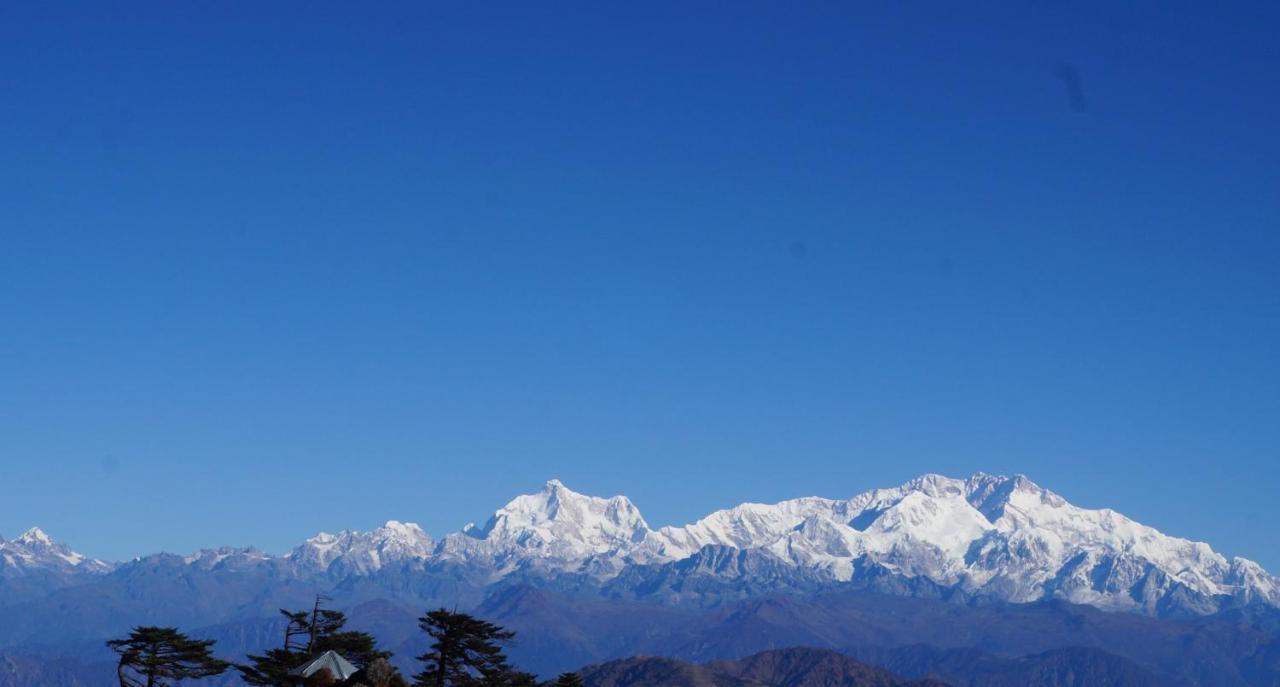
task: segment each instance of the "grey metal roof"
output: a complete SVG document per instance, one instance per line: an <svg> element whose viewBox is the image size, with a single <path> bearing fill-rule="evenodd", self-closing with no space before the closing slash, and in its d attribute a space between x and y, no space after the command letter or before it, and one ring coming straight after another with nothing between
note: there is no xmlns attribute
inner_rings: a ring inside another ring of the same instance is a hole
<svg viewBox="0 0 1280 687"><path fill-rule="evenodd" d="M336 679L344 681L348 679L357 672L357 668L337 653L331 650L325 652L316 658L290 671L290 675L297 675L303 677L309 677L322 669L327 668Z"/></svg>

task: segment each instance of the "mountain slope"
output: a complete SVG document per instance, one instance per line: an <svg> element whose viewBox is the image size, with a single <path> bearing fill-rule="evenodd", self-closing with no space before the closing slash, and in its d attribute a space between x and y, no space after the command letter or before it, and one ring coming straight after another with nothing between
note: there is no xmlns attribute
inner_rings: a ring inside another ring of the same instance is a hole
<svg viewBox="0 0 1280 687"><path fill-rule="evenodd" d="M1272 661L1280 647L1280 629L1234 616L1166 621L1136 614L1112 613L1056 601L1027 604L988 603L977 605L855 591L776 595L744 600L710 610L576 598L524 586L500 592L501 603L484 603L476 613L517 631L519 640L510 649L515 662L547 675L582 663L639 655L661 656L699 662L738 658L766 650L800 645L843 651L852 647L857 657L904 675L929 675L927 662L896 664L886 659L894 650L928 644L943 653L977 648L981 656L1032 656L1080 646L1126 660L1120 664L1153 674L1204 686L1272 685L1280 672Z"/></svg>
<svg viewBox="0 0 1280 687"><path fill-rule="evenodd" d="M32 528L14 540L7 541L0 537L0 608L44 597L58 590L90 582L105 575L114 568L111 564L89 558L54 540L38 528Z"/></svg>
<svg viewBox="0 0 1280 687"><path fill-rule="evenodd" d="M85 665L70 659L58 659L38 656L12 655L0 652L0 687L95 687L109 683L106 678L113 674L112 666L105 664Z"/></svg>
<svg viewBox="0 0 1280 687"><path fill-rule="evenodd" d="M883 667L900 675L936 678L956 687L1169 687L1188 684L1154 674L1129 660L1093 647L1065 647L1017 658L1003 658L974 649L941 649L933 646L918 645L889 649L878 647L865 647L844 652L865 662Z"/></svg>
<svg viewBox="0 0 1280 687"><path fill-rule="evenodd" d="M581 669L581 674L587 687L647 687L659 685L666 687L939 687L943 684L933 680L908 680L834 652L811 649L798 648L764 652L736 661L721 661L703 665L692 664L671 659L648 657L624 659Z"/></svg>

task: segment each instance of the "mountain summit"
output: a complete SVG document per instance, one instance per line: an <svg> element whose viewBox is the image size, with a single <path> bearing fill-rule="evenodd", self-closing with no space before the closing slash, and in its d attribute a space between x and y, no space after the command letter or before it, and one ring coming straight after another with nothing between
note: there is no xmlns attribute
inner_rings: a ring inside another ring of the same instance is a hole
<svg viewBox="0 0 1280 687"><path fill-rule="evenodd" d="M301 572L323 572L345 574L365 574L378 570L386 563L406 559L423 559L431 556L435 543L417 524L390 520L381 527L369 533L347 530L334 534L322 532L310 538L290 553L288 558Z"/></svg>
<svg viewBox="0 0 1280 687"><path fill-rule="evenodd" d="M74 551L69 547L56 541L38 527L34 527L21 534L16 540L6 541L0 536L0 577L45 573L72 574L76 573L99 574L109 571L112 566L101 561L90 559Z"/></svg>
<svg viewBox="0 0 1280 687"><path fill-rule="evenodd" d="M650 535L651 531L637 508L624 496L603 498L585 495L571 490L558 480L552 479L537 493L517 497L494 513L482 527L468 527L462 532L449 535L443 540L439 553L442 558L490 566L496 573L503 574L519 567L530 566L569 571L580 569L590 561L602 562L614 572L630 551Z"/></svg>

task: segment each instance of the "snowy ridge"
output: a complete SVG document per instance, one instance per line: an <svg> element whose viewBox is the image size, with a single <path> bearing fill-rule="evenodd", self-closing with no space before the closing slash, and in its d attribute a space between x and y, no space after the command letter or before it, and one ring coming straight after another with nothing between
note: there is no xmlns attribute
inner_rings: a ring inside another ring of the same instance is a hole
<svg viewBox="0 0 1280 687"><path fill-rule="evenodd" d="M1280 581L1251 560L1225 558L1203 543L1168 536L1108 509L1082 509L1022 476L1009 477L980 474L962 480L927 474L894 488L870 490L846 500L806 497L770 504L748 503L715 512L683 527L650 528L636 507L625 497L602 498L577 493L553 479L537 493L515 497L479 528L471 525L436 542L415 524L392 520L371 532L319 533L281 558L252 549L210 549L185 558L186 565L229 570L268 564L294 575L369 576L391 566L443 570L442 566L462 566L478 579L495 582L514 573L549 576L568 573L607 582L634 565L650 569L676 565L683 575L717 575L715 566L678 564L691 558L724 560L736 551L749 554L772 570L792 570L797 579L857 584L870 570L1015 603L1055 598L1107 609L1156 614L1205 614L1244 604L1280 605ZM87 560L34 529L15 542L0 542L0 571L53 567L61 570L110 571L110 565Z"/></svg>
<svg viewBox="0 0 1280 687"><path fill-rule="evenodd" d="M525 565L563 570L575 570L592 561L616 572L630 551L650 535L651 531L636 507L625 496L615 496L609 499L578 494L553 478L538 494L519 496L495 513L483 527L468 526L462 532L448 535L443 540L437 554L441 559L488 567L501 575Z"/></svg>
<svg viewBox="0 0 1280 687"><path fill-rule="evenodd" d="M1190 592L1189 610L1208 613L1218 609L1222 599L1280 605L1280 582L1243 557L1229 561L1205 544L1165 535L1108 509L1081 509L1025 478L978 474L964 481L929 474L892 489L872 490L845 501L810 498L786 501L771 506L749 504L718 512L688 527L660 529L647 544L657 555L681 558L706 545L765 550L794 565L827 569L837 580L850 580L857 562L874 563L909 577L924 577L936 583L1019 603L1054 597L1109 609L1159 612L1171 594Z"/></svg>
<svg viewBox="0 0 1280 687"><path fill-rule="evenodd" d="M389 520L384 526L367 533L345 530L335 535L323 532L309 539L289 554L287 558L298 570L305 572L327 572L347 574L369 573L381 569L385 564L397 561L426 559L433 554L434 542L417 524Z"/></svg>
<svg viewBox="0 0 1280 687"><path fill-rule="evenodd" d="M1162 534L1109 509L1081 509L1021 476L1009 477L980 474L962 480L927 474L895 488L870 490L845 501L808 496L772 504L749 503L716 512L690 525L651 530L636 507L624 497L603 498L579 494L553 479L539 493L517 497L494 514L485 525L445 536L429 553L421 546L399 551L424 562L451 561L484 570L493 581L516 571L579 573L606 580L632 564L660 565L689 558L708 546L760 552L796 568L819 572L835 582L852 581L858 570L871 564L907 577L921 577L943 586L1020 603L1055 597L1108 609L1159 613L1176 601L1182 611L1210 613L1230 602L1280 605L1280 582L1255 563L1242 558L1228 560L1204 544ZM324 561L330 550L349 553L360 549L358 533L313 538L291 556L307 551ZM362 570L376 569L378 558Z"/></svg>

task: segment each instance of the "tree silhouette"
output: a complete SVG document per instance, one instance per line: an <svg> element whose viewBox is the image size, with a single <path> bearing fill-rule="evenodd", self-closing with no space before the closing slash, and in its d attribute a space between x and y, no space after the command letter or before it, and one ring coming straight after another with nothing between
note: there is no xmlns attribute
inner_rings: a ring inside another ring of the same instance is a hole
<svg viewBox="0 0 1280 687"><path fill-rule="evenodd" d="M116 672L121 687L165 687L170 684L167 680L195 679L219 675L229 668L230 664L211 656L210 649L216 643L212 640L193 640L173 628L141 626L132 629L127 638L106 641L107 646L120 656Z"/></svg>
<svg viewBox="0 0 1280 687"><path fill-rule="evenodd" d="M322 608L320 603L328 597L317 596L316 603L311 610L297 611L279 610L286 620L284 642L280 648L272 649L261 655L248 655L249 664L235 666L247 684L266 687L282 687L296 684L289 671L329 650L335 651L359 668L364 668L378 659L390 658L392 653L377 649L375 639L369 633L344 630L346 618L342 612ZM300 638L306 636L305 644Z"/></svg>
<svg viewBox="0 0 1280 687"><path fill-rule="evenodd" d="M583 687L583 682L581 678L577 673L567 672L559 675L552 685L552 687Z"/></svg>
<svg viewBox="0 0 1280 687"><path fill-rule="evenodd" d="M306 661L307 655L303 652L280 648L268 650L265 654L247 656L251 664L239 664L235 666L247 684L266 687L288 687L296 683L289 674L291 670Z"/></svg>
<svg viewBox="0 0 1280 687"><path fill-rule="evenodd" d="M505 677L500 679L492 684L500 685L504 687L541 687L536 675L530 673L520 672L514 672Z"/></svg>
<svg viewBox="0 0 1280 687"><path fill-rule="evenodd" d="M464 613L452 612L442 608L428 613L419 619L420 628L434 640L427 652L417 658L425 664L425 670L414 678L418 687L482 687L510 685L518 681L527 684L528 675L513 671L502 651L500 644L512 639L516 633Z"/></svg>
<svg viewBox="0 0 1280 687"><path fill-rule="evenodd" d="M280 613L286 617L287 621L284 636L283 648L289 651L304 652L308 645L294 639L301 636L310 636L310 620L306 611L291 612L281 608Z"/></svg>

